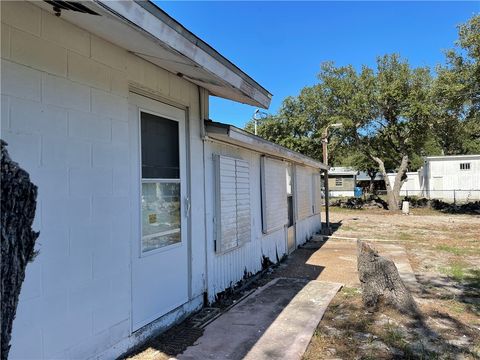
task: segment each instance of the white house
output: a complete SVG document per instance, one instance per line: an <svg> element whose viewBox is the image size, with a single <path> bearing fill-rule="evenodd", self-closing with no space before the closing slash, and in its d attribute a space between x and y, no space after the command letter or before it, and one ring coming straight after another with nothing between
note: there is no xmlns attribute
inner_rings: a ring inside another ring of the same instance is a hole
<svg viewBox="0 0 480 360"><path fill-rule="evenodd" d="M262 255L273 260L290 252L320 229L320 169L327 169L323 164L228 125L207 121L209 94L265 108L270 104L271 94L228 60L150 2L96 0L79 2L45 1L1 1L1 138L7 142L10 156L30 173L32 181L38 186L38 203L34 228L40 231L37 248L40 253L28 267L13 328L11 359L69 359L114 358L156 331L164 329L215 298L216 294L241 280L245 273L255 273L261 269Z"/></svg>
<svg viewBox="0 0 480 360"><path fill-rule="evenodd" d="M401 191L401 195L413 195L450 201L461 201L480 200L480 155L457 155L453 156L431 156L425 158L423 167L417 172L407 172L407 180L403 185ZM393 183L396 174L389 174L390 181Z"/></svg>

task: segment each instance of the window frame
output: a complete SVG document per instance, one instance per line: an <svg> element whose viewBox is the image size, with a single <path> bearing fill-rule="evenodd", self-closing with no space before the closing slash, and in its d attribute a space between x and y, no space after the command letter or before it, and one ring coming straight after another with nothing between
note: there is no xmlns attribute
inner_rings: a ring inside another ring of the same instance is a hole
<svg viewBox="0 0 480 360"><path fill-rule="evenodd" d="M470 171L471 169L471 162L464 162L459 164L460 171Z"/></svg>
<svg viewBox="0 0 480 360"><path fill-rule="evenodd" d="M138 105L137 109L138 111L138 143L139 149L138 153L139 159L139 215L140 217L139 222L140 238L138 244L139 258L145 257L170 250L174 248L183 246L182 223L184 221L182 211L183 211L182 200L182 175L183 177L181 162L181 131L180 129L181 121L171 116L156 112ZM144 183L153 183L162 182L172 183L177 181L180 186L179 196L180 208L180 225L179 229L180 235L180 241L176 243L164 246L148 251L143 251L144 247L143 242L142 205L142 188ZM141 119L142 112L172 121L178 122L179 152L179 179L170 178L172 179L152 178L143 178L142 159L142 117Z"/></svg>
<svg viewBox="0 0 480 360"><path fill-rule="evenodd" d="M339 176L340 177L335 177L335 187L342 187L344 186L343 177ZM340 185L337 183L340 182Z"/></svg>

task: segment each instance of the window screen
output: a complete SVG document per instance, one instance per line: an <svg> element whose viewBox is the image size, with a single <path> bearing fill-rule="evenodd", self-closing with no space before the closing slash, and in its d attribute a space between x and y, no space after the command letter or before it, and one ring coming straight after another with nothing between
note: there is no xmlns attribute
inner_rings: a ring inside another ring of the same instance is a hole
<svg viewBox="0 0 480 360"><path fill-rule="evenodd" d="M157 179L176 179L180 177L179 162L179 131L178 122L160 117L149 113L141 112L141 136L142 158L142 178Z"/></svg>
<svg viewBox="0 0 480 360"><path fill-rule="evenodd" d="M179 131L178 122L166 119L157 115L141 112L141 146L142 168L142 184L141 205L142 231L141 248L144 253L181 242L180 172L179 165Z"/></svg>

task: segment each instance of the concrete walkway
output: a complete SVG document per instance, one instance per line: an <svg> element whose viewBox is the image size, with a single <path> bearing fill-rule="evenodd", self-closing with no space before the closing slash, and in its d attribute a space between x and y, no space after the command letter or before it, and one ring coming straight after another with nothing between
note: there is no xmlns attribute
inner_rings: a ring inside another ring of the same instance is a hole
<svg viewBox="0 0 480 360"><path fill-rule="evenodd" d="M204 333L193 346L188 347L185 352L177 357L179 360L224 359L245 359L256 360L287 359L291 360L300 359L305 351L316 328L329 304L342 285L338 283L290 278L277 278L260 288L207 326Z"/></svg>

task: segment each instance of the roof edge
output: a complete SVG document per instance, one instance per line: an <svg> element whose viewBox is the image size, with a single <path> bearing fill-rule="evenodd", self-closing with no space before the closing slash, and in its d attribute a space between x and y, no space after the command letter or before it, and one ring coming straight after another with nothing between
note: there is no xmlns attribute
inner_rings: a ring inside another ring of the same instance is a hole
<svg viewBox="0 0 480 360"><path fill-rule="evenodd" d="M255 87L266 96L271 98L272 94L236 65L221 54L210 45L185 27L166 12L150 0L147 1L143 0L132 0L136 3L166 24L178 33L187 39L193 44L197 46L231 70L235 72L247 82L251 85Z"/></svg>
<svg viewBox="0 0 480 360"><path fill-rule="evenodd" d="M289 149L285 147L264 139L258 136L229 124L221 123L210 120L206 120L205 123L208 136L217 139L236 145L239 143L243 144L248 148L252 150L270 155L276 156L283 159L302 164L319 169L328 170L328 166L327 166L321 162L295 151Z"/></svg>

